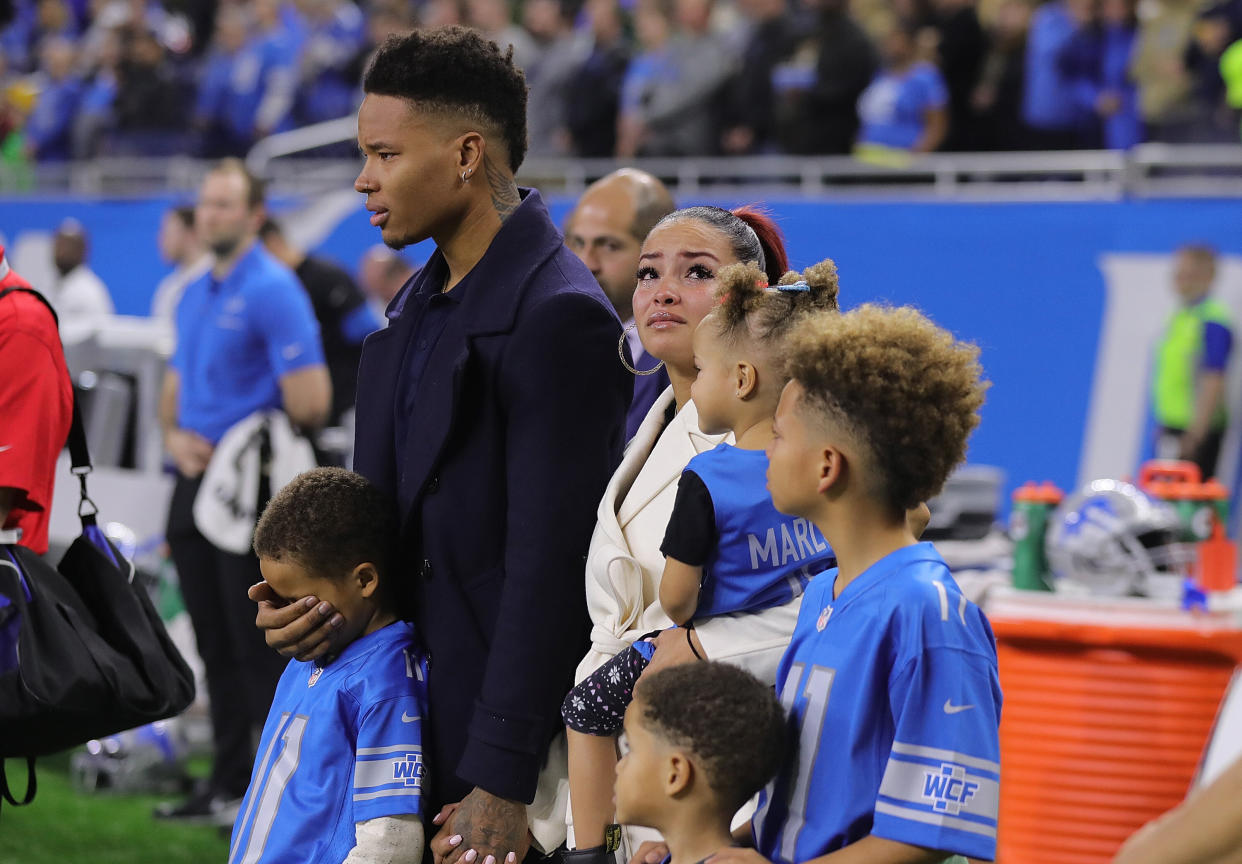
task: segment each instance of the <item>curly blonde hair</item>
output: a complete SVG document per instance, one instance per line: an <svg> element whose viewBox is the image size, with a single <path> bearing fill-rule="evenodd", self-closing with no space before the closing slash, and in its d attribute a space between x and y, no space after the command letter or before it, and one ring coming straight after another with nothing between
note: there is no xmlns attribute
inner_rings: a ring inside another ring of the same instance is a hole
<svg viewBox="0 0 1242 864"><path fill-rule="evenodd" d="M813 312L834 312L838 310L839 278L835 263L829 258L800 273L787 271L777 284L785 287L805 282L807 290L787 291L771 291L765 272L753 263L731 265L723 268L717 274L716 306L712 313L720 335L731 341L742 333L762 344L788 335L803 314Z"/></svg>
<svg viewBox="0 0 1242 864"><path fill-rule="evenodd" d="M788 373L805 390L804 406L840 428L867 450L876 472L875 492L896 510L905 511L938 494L953 468L964 460L968 436L977 425L988 382L983 381L977 346L961 342L912 307L889 308L868 304L844 314L822 314L803 318L786 342Z"/></svg>

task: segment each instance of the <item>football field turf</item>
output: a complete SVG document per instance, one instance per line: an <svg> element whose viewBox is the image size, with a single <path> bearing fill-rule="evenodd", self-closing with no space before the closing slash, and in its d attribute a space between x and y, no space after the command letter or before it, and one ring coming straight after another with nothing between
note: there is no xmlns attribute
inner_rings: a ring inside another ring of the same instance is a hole
<svg viewBox="0 0 1242 864"><path fill-rule="evenodd" d="M152 807L168 798L146 795L81 794L72 787L68 775L68 753L38 761L38 794L31 805L17 808L4 804L0 811L0 860L6 864L182 864L224 864L228 855L228 842L215 827L161 822L151 818ZM19 800L25 788L25 762L11 758L4 763L11 786Z"/></svg>

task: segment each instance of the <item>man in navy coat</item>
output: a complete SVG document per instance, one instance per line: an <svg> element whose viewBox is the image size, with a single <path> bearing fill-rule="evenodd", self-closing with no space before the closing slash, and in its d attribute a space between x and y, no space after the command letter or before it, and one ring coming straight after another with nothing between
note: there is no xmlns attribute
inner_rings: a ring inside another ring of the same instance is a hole
<svg viewBox="0 0 1242 864"><path fill-rule="evenodd" d="M368 69L359 116L359 144L366 161L356 183L386 243L396 249L431 236L439 248L389 306L390 326L366 340L359 373L355 468L394 497L403 527L400 541L414 620L430 654L427 814L454 803L431 847L438 862L521 860L528 850L527 814L550 743L562 726L558 708L588 641L584 562L599 500L620 457L632 380L618 361L619 321L589 270L565 247L537 192L517 188L513 178L525 152L525 82L510 57L472 31L449 29L389 38ZM281 608L259 586L253 591L270 644L302 658L329 655L339 614L311 600Z"/></svg>

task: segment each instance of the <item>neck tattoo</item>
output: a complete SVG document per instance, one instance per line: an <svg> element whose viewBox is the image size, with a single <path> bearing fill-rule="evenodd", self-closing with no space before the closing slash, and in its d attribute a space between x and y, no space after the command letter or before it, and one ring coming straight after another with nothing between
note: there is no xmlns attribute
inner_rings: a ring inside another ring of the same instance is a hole
<svg viewBox="0 0 1242 864"><path fill-rule="evenodd" d="M518 207L521 201L516 184L511 176L496 166L491 158L484 156L484 168L491 196L492 204L503 224Z"/></svg>

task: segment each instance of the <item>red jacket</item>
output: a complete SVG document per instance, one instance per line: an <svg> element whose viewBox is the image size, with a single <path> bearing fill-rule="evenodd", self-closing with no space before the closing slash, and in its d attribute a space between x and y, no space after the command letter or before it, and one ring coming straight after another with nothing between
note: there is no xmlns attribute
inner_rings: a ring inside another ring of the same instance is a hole
<svg viewBox="0 0 1242 864"><path fill-rule="evenodd" d="M20 543L40 555L48 550L48 532L57 458L67 439L72 417L73 393L55 318L39 298L17 290L0 299L0 486L18 490L17 500L1 527L5 529L21 528ZM12 271L0 245L0 291L9 288L30 288L30 284Z"/></svg>

